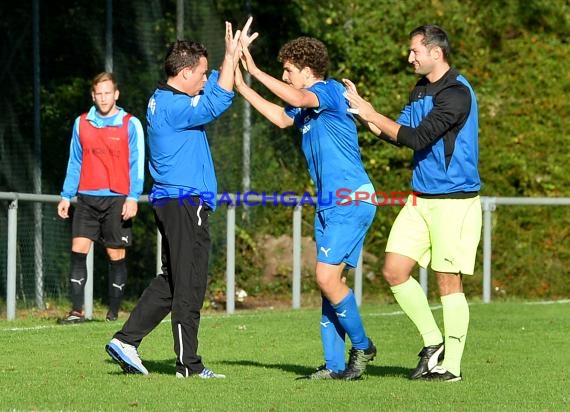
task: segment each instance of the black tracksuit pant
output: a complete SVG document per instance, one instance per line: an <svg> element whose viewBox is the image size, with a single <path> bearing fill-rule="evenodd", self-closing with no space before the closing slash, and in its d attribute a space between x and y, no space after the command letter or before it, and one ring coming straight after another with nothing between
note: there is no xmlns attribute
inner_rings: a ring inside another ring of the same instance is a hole
<svg viewBox="0 0 570 412"><path fill-rule="evenodd" d="M148 334L170 313L176 359L176 371L186 376L201 372L204 367L201 357L197 355L200 314L206 292L210 241L208 219L208 207L200 204L200 199L196 197L188 199L169 199L165 205L153 205L155 220L162 237L162 273L155 278L145 290L124 326L114 337L124 342L138 347L144 337Z"/></svg>

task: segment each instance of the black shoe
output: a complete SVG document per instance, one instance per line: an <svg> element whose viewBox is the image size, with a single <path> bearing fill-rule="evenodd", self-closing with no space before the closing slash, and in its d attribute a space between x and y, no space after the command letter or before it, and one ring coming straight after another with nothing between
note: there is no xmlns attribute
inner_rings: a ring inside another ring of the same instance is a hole
<svg viewBox="0 0 570 412"><path fill-rule="evenodd" d="M57 323L60 324L74 324L81 323L85 321L84 313L81 311L79 311L71 310L66 317L59 319L58 319Z"/></svg>
<svg viewBox="0 0 570 412"><path fill-rule="evenodd" d="M325 367L327 365L322 365L317 368L314 372L308 375L296 378L297 380L301 379L316 380L324 380L341 379L342 375L331 370Z"/></svg>
<svg viewBox="0 0 570 412"><path fill-rule="evenodd" d="M446 369L440 366L436 366L429 372L421 377L422 380L431 381L440 381L453 382L462 381L462 375L457 376L450 372Z"/></svg>
<svg viewBox="0 0 570 412"><path fill-rule="evenodd" d="M106 315L106 321L111 322L116 321L118 318L118 314L113 312L114 311L109 310Z"/></svg>
<svg viewBox="0 0 570 412"><path fill-rule="evenodd" d="M355 380L360 378L364 372L368 363L374 359L378 351L369 337L369 346L366 350L351 348L349 355L349 359L347 368L341 373L341 378L347 380Z"/></svg>
<svg viewBox="0 0 570 412"><path fill-rule="evenodd" d="M434 368L435 368L440 361L443 360L444 354L444 343L439 343L441 344L428 346L423 348L418 355L420 359L416 368L412 370L408 377L412 380L420 378L430 372Z"/></svg>

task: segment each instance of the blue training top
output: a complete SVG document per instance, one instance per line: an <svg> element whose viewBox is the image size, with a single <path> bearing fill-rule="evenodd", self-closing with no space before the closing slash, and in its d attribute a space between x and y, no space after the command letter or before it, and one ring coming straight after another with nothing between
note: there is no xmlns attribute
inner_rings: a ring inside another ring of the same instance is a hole
<svg viewBox="0 0 570 412"><path fill-rule="evenodd" d="M138 201L143 190L144 174L144 134L142 126L139 120L132 115L129 121L128 127L129 143L129 164L130 190L127 198ZM81 173L83 150L80 140L79 133L80 116L75 119L72 134L67 171L61 194L62 199L69 200L76 195L78 191ZM94 127L101 128L112 126L121 126L123 123L123 118L128 114L122 108L118 107L118 113L109 117L100 117L95 106L91 106L86 118ZM85 190L80 193L93 196L119 196L120 194L113 192L108 188L96 190Z"/></svg>
<svg viewBox="0 0 570 412"><path fill-rule="evenodd" d="M290 106L285 107L286 114L294 119L294 123L302 131L302 149L308 165L309 173L316 187L318 199L317 210L326 209L344 200L338 195L338 191L343 189L342 196L349 194L364 186L373 192L373 187L365 170L361 159L356 126L353 115L347 111L349 105L344 95L346 91L345 87L335 80L330 79L325 81L319 81L307 89L315 94L319 101L319 108L297 108Z"/></svg>
<svg viewBox="0 0 570 412"><path fill-rule="evenodd" d="M426 196L454 198L476 196L481 186L478 170L478 109L475 95L468 81L454 69L450 69L442 78L432 84L424 76L418 81L411 93L409 102L402 111L397 121L402 126L398 132L397 143L414 149L414 163L412 181L412 189Z"/></svg>
<svg viewBox="0 0 570 412"><path fill-rule="evenodd" d="M165 84L160 84L150 99L147 110L148 144L150 153L149 170L154 180L153 195L155 199L166 198L177 198L191 196L198 196L215 211L216 206L217 182L209 145L204 126L221 116L231 105L234 92L225 90L218 85L218 71L212 71L202 93L195 96L190 96Z"/></svg>

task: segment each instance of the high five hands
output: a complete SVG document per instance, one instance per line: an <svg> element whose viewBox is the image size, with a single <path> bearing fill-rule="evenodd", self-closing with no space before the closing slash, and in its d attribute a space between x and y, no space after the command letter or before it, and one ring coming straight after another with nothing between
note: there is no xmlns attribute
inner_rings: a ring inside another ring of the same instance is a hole
<svg viewBox="0 0 570 412"><path fill-rule="evenodd" d="M252 18L250 17L241 30L237 30L233 34L232 25L230 22L225 21L225 55L220 70L220 76L217 83L225 90L232 90L234 87L234 76L242 54L242 39L246 39L245 42L248 46L257 36L257 32L250 36L247 34L252 22Z"/></svg>
<svg viewBox="0 0 570 412"><path fill-rule="evenodd" d="M225 40L225 56L232 59L234 69L237 67L239 62L242 57L243 49L248 47L258 36L257 32L250 35L248 33L254 17L249 17L242 29L238 30L234 34L232 30L232 24L226 21L225 24L226 29Z"/></svg>
<svg viewBox="0 0 570 412"><path fill-rule="evenodd" d="M347 79L341 79L346 87L347 91L345 96L348 101L350 105L350 110L353 114L357 115L363 120L370 120L370 117L375 111L371 104L359 95L355 85L351 80Z"/></svg>
<svg viewBox="0 0 570 412"><path fill-rule="evenodd" d="M241 33L240 29L236 31L235 35L233 34L232 25L230 22L226 21L225 24L226 33L225 34L225 58L232 61L234 69L236 67L239 61L240 52L239 49L239 40Z"/></svg>
<svg viewBox="0 0 570 412"><path fill-rule="evenodd" d="M247 71L252 75L257 68L253 59L248 49L250 44L258 37L258 33L256 32L251 35L249 35L244 25L244 29L242 32L240 38L241 52L241 60L242 64ZM251 23L252 17L250 17L245 25L249 28L248 23Z"/></svg>

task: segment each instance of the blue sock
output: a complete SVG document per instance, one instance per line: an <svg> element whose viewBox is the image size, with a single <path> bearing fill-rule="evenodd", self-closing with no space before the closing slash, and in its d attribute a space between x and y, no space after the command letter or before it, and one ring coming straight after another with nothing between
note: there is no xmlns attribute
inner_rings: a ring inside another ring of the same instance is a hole
<svg viewBox="0 0 570 412"><path fill-rule="evenodd" d="M336 312L337 318L351 340L352 347L361 350L369 348L369 340L366 335L359 311L353 291L349 289L348 295L339 303L333 306Z"/></svg>
<svg viewBox="0 0 570 412"><path fill-rule="evenodd" d="M322 315L320 324L321 326L321 337L326 367L335 372L342 372L345 368L345 332L338 319L335 311L328 299L323 296L322 299Z"/></svg>

